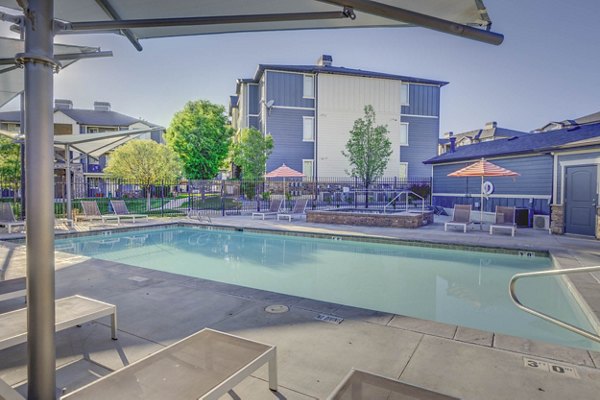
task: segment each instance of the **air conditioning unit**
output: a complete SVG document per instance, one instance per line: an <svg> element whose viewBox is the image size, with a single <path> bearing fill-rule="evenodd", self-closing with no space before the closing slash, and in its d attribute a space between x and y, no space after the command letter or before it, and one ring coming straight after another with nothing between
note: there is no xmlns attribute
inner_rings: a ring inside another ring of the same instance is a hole
<svg viewBox="0 0 600 400"><path fill-rule="evenodd" d="M548 215L534 215L533 220L533 227L534 229L538 229L549 230L550 223L550 219Z"/></svg>

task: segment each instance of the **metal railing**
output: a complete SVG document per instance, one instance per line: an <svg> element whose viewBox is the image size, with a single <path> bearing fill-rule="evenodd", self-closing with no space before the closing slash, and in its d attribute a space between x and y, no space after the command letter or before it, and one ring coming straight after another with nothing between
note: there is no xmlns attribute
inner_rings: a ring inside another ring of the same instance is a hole
<svg viewBox="0 0 600 400"><path fill-rule="evenodd" d="M515 286L517 281L522 278L529 277L549 276L562 275L573 273L578 273L600 271L600 266L594 266L590 267L583 267L560 270L550 270L522 273L515 274L510 280L509 289L509 295L517 307L524 311L563 328L587 338L593 341L600 343L600 337L597 333L593 333L563 321L524 305L521 302L517 297L515 291Z"/></svg>
<svg viewBox="0 0 600 400"><path fill-rule="evenodd" d="M406 195L405 206L405 211L408 211L409 207L409 195L413 195L421 200L421 212L424 213L425 205L425 200L423 197L412 191L402 191L399 193L383 207L383 212L385 215L387 207L393 204L398 199L403 195Z"/></svg>

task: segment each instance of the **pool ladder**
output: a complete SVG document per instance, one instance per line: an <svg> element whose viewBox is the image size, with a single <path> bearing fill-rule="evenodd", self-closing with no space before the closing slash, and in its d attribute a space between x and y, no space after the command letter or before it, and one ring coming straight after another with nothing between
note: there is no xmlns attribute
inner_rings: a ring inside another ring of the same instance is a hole
<svg viewBox="0 0 600 400"><path fill-rule="evenodd" d="M515 274L511 279L509 286L509 294L513 302L516 306L524 311L563 328L585 337L593 341L600 343L600 337L597 333L593 333L575 326L529 307L523 305L516 295L515 291L515 287L517 280L527 277L536 277L547 276L564 275L574 273L578 273L600 271L600 266L594 266L590 267L583 267L560 270L556 270L556 269Z"/></svg>

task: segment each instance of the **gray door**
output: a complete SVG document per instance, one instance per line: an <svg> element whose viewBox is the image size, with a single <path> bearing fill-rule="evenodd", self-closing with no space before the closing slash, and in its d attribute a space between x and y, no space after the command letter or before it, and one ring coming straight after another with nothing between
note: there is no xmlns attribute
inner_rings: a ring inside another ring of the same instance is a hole
<svg viewBox="0 0 600 400"><path fill-rule="evenodd" d="M593 166L566 167L566 180L565 201L566 205L565 226L566 233L570 233L595 236L595 226L597 191L597 166Z"/></svg>

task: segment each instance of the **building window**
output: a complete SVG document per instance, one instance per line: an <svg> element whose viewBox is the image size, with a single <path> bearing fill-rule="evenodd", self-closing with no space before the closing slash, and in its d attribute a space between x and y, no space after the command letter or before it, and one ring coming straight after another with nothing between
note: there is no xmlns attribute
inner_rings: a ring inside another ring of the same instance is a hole
<svg viewBox="0 0 600 400"><path fill-rule="evenodd" d="M402 83L401 86L401 91L400 95L401 99L401 105L406 106L410 105L409 104L409 84L407 83Z"/></svg>
<svg viewBox="0 0 600 400"><path fill-rule="evenodd" d="M399 169L399 179L405 180L408 179L408 163L406 162L400 162Z"/></svg>
<svg viewBox="0 0 600 400"><path fill-rule="evenodd" d="M314 160L310 159L303 159L302 168L302 172L304 176L304 179L311 180L312 180L313 176L313 168Z"/></svg>
<svg viewBox="0 0 600 400"><path fill-rule="evenodd" d="M400 126L400 135L399 144L402 146L407 146L409 145L408 138L408 123L401 123Z"/></svg>
<svg viewBox="0 0 600 400"><path fill-rule="evenodd" d="M315 97L314 84L314 77L311 75L304 75L303 82L303 97L306 98L313 98Z"/></svg>
<svg viewBox="0 0 600 400"><path fill-rule="evenodd" d="M311 142L314 141L314 117L308 117L304 116L303 119L303 141L307 142Z"/></svg>

